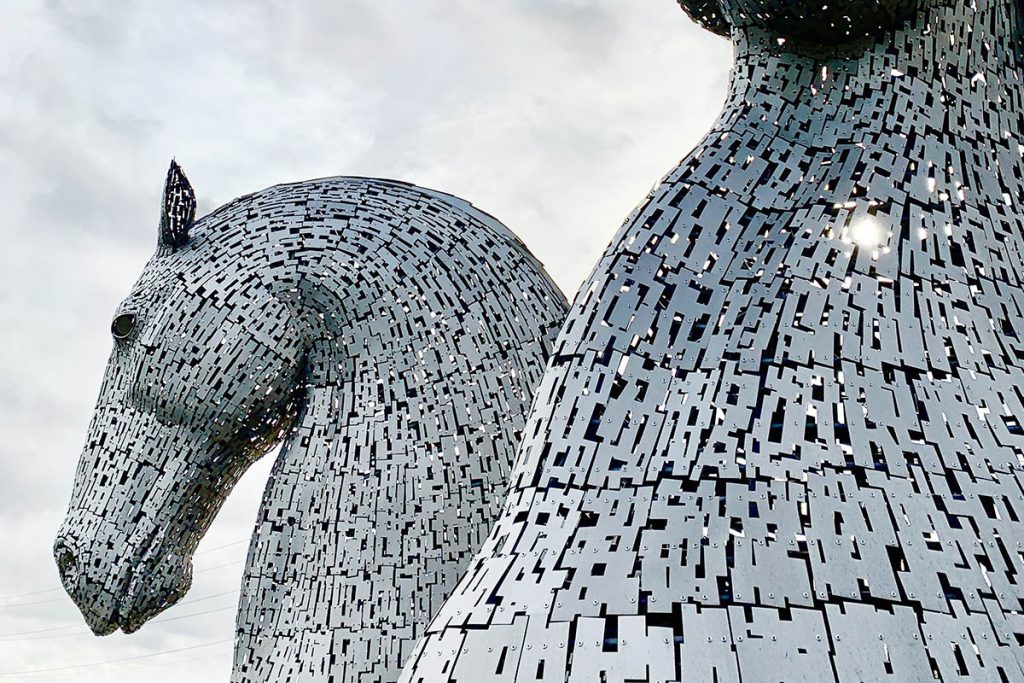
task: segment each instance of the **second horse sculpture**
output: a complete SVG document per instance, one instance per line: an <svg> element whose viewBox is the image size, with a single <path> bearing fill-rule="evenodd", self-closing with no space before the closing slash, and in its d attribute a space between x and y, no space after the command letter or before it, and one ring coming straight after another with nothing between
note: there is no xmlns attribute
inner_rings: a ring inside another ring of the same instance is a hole
<svg viewBox="0 0 1024 683"><path fill-rule="evenodd" d="M194 192L178 166L171 164L157 252L112 320L114 345L55 553L65 586L96 634L133 630L180 598L190 585L192 553L232 487L249 465L283 439L266 491L250 548L239 608L233 682L393 682L413 645L484 539L504 500L507 478L533 392L565 310L565 300L538 263L507 228L458 198L391 181L339 177L278 186L237 200L194 222Z"/></svg>
<svg viewBox="0 0 1024 683"><path fill-rule="evenodd" d="M509 503L480 554L427 632L401 680L412 683L762 682L1024 680L1024 203L1024 18L1019 0L684 0L684 7L706 26L733 37L736 53L729 100L713 130L629 218L576 298L540 387L513 477Z"/></svg>

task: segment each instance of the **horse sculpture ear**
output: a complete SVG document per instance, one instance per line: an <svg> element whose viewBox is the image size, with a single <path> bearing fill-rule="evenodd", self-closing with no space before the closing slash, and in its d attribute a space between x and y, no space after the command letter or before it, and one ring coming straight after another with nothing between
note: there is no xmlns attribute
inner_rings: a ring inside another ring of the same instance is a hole
<svg viewBox="0 0 1024 683"><path fill-rule="evenodd" d="M159 233L159 245L170 247L173 251L184 245L188 239L188 233L195 219L196 205L195 193L181 167L172 159L169 168L163 193L163 199Z"/></svg>

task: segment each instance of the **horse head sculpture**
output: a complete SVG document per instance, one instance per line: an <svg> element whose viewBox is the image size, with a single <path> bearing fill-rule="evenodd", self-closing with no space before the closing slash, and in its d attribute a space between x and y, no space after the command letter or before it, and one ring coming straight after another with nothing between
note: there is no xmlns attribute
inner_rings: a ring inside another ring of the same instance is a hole
<svg viewBox="0 0 1024 683"><path fill-rule="evenodd" d="M300 314L288 300L287 282L242 287L239 278L253 278L256 265L235 259L203 233L199 244L185 250L197 208L194 193L178 164L172 162L165 187L157 253L132 291L115 312L111 328L113 348L77 474L70 509L54 549L62 580L94 632L104 635L118 628L130 633L186 593L191 581L190 557L229 491L248 466L281 438L296 414L304 351ZM197 278L202 262L216 259L237 270Z"/></svg>
<svg viewBox="0 0 1024 683"><path fill-rule="evenodd" d="M630 215L577 295L540 386L510 485L509 501L486 543L419 643L400 680L406 683L450 683L484 679L512 683L822 681L1024 680L1022 548L1024 541L1024 133L1024 5L1017 0L683 0L682 7L703 25L731 38L735 56L727 101L713 128Z"/></svg>
<svg viewBox="0 0 1024 683"><path fill-rule="evenodd" d="M112 319L113 347L77 473L68 514L54 548L63 583L95 633L131 632L177 601L190 587L192 553L231 489L252 462L283 441L250 548L238 621L235 680L279 680L313 670L335 672L338 680L363 680L358 676L394 677L420 631L482 540L497 512L533 390L565 310L565 300L524 246L502 224L454 197L391 181L339 177L279 186L237 200L196 221L194 191L178 165L172 162L166 183L157 251Z"/></svg>

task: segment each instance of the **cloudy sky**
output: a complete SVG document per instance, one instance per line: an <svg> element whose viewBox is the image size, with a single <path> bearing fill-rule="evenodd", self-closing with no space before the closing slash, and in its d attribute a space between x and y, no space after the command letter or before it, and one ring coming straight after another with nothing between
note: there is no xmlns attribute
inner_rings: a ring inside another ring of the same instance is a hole
<svg viewBox="0 0 1024 683"><path fill-rule="evenodd" d="M234 610L246 545L271 459L256 464L239 486L197 552L194 585L186 599L132 636L93 637L60 587L50 548L69 496L75 466L109 348L109 314L129 289L154 247L162 181L172 154L187 169L204 213L238 196L276 183L343 174L399 178L459 195L501 219L524 239L570 298L626 214L709 128L724 98L729 57L728 43L694 27L671 0L431 0L199 1L23 0L0 5L0 452L0 681L227 681Z"/></svg>

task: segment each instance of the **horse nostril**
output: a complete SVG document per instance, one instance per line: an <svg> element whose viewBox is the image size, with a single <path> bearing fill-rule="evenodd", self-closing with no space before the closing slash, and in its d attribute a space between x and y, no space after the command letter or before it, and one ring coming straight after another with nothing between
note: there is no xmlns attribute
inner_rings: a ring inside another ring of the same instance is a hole
<svg viewBox="0 0 1024 683"><path fill-rule="evenodd" d="M59 573L62 580L66 586L74 585L77 578L77 565L75 556L71 549L61 543L55 549L55 557Z"/></svg>

